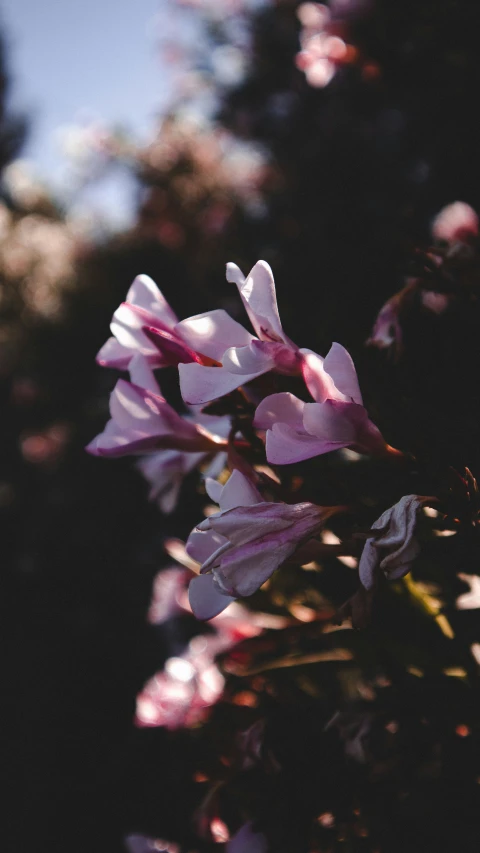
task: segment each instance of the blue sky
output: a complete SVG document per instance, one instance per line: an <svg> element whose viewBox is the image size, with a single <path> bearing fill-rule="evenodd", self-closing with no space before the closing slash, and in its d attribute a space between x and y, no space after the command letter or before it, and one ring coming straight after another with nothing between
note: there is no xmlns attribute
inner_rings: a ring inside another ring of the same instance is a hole
<svg viewBox="0 0 480 853"><path fill-rule="evenodd" d="M22 157L32 160L41 175L58 186L62 179L62 167L57 135L57 129L82 118L100 119L107 124L120 123L127 125L138 135L145 136L153 125L155 116L166 102L170 89L167 69L162 68L156 48L156 34L169 28L171 22L165 0L33 0L3 0L0 14L7 47L7 60L11 83L10 101L12 108L26 112L31 120L30 134ZM103 190L107 198L120 192L119 203L127 202L128 188L112 187Z"/></svg>

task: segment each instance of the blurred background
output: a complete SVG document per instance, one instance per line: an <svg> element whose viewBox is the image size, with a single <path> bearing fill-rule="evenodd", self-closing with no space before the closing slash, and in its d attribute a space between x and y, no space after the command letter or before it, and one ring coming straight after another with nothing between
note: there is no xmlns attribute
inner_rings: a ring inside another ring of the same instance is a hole
<svg viewBox="0 0 480 853"><path fill-rule="evenodd" d="M191 804L177 764L187 745L167 738L165 730L134 727L135 699L145 682L194 629L186 616L179 635L146 623L154 577L166 560L162 546L164 536L184 536L199 517L195 498L181 499L176 513L166 518L148 499L148 489L130 460L112 462L87 457L83 447L103 428L116 375L95 365L95 355L107 337L110 318L137 273L150 274L180 317L222 306L238 317L240 309L224 279L225 262L234 260L246 272L259 257L269 261L275 273L281 314L289 336L322 353L337 339L353 352L367 396L375 382L386 388L388 375L363 348L381 304L403 286L416 247L428 243L432 218L444 204L460 199L480 209L479 9L467 0L331 0L322 25L297 0L68 0L3 0L0 11L0 494L6 722L3 726L7 804L1 832L5 852L117 853L132 832L155 833L163 820L176 838ZM417 443L429 446L434 418L445 417L427 371L412 359L404 368L416 394L433 405L418 427ZM373 413L376 422L395 421L393 409ZM478 458L477 430L472 430L468 452Z"/></svg>

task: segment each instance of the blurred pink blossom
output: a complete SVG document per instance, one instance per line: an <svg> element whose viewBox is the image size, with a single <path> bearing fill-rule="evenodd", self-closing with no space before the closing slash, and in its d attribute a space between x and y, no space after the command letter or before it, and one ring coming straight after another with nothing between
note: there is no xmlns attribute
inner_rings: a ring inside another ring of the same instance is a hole
<svg viewBox="0 0 480 853"><path fill-rule="evenodd" d="M193 725L201 721L211 705L219 699L223 691L224 679L215 662L215 657L243 639L258 635L269 622L264 622L262 614L251 613L235 602L229 609L212 620L210 624L214 629L214 634L198 635L190 641L186 650L182 654L168 659L163 670L148 681L137 698L136 716L135 721L138 726L163 726L172 729ZM152 601L149 613L149 622L159 624L178 614L192 611L188 601L187 586L191 572L175 567L160 572L155 581Z"/></svg>
<svg viewBox="0 0 480 853"><path fill-rule="evenodd" d="M450 300L450 295L430 290L423 290L421 297L423 306L432 312L438 315L443 313L448 307Z"/></svg>
<svg viewBox="0 0 480 853"><path fill-rule="evenodd" d="M400 303L399 294L396 294L385 303L381 309L377 317L370 337L366 342L367 345L378 347L380 349L386 349L393 347L397 354L401 350L402 344L402 331L399 319L399 311Z"/></svg>
<svg viewBox="0 0 480 853"><path fill-rule="evenodd" d="M432 233L435 239L439 240L443 240L449 243L460 242L468 242L473 238L478 237L479 229L479 218L475 211L468 204L458 201L444 207L437 215L433 222L432 229Z"/></svg>
<svg viewBox="0 0 480 853"><path fill-rule="evenodd" d="M328 85L333 78L339 66L353 61L357 55L356 49L347 44L342 37L344 28L341 19L333 21L330 9L322 4L307 2L301 4L296 11L301 24L300 41L301 49L296 58L297 68L305 73L306 80L313 88L323 88ZM348 11L347 6L340 11L344 13Z"/></svg>

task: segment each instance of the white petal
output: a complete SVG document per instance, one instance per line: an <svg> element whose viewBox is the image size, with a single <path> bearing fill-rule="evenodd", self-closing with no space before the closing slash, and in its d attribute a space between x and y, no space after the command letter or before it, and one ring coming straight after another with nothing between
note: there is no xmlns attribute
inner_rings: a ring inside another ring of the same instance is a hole
<svg viewBox="0 0 480 853"><path fill-rule="evenodd" d="M204 472L204 476L210 478L215 479L221 474L227 463L227 453L224 451L216 454L208 465Z"/></svg>
<svg viewBox="0 0 480 853"><path fill-rule="evenodd" d="M186 551L188 555L202 565L227 541L224 537L212 530L201 531L194 529L190 534L186 543Z"/></svg>
<svg viewBox="0 0 480 853"><path fill-rule="evenodd" d="M147 311L150 311L163 321L171 329L178 321L178 319L154 281L148 275L142 274L135 278L127 294L126 301L142 308Z"/></svg>
<svg viewBox="0 0 480 853"><path fill-rule="evenodd" d="M266 447L267 460L273 464L291 464L340 448L342 444L326 442L311 435L297 432L286 424L275 424L272 429L267 432Z"/></svg>
<svg viewBox="0 0 480 853"><path fill-rule="evenodd" d="M173 512L176 507L178 500L182 483L182 477L178 477L176 480L172 480L157 499L158 506L163 513L167 515Z"/></svg>
<svg viewBox="0 0 480 853"><path fill-rule="evenodd" d="M219 501L220 508L222 512L241 506L251 506L262 502L262 497L251 481L243 474L235 468L229 479L223 488Z"/></svg>
<svg viewBox="0 0 480 853"><path fill-rule="evenodd" d="M327 401L323 403L309 403L305 404L303 421L305 429L308 433L324 441L341 443L345 446L351 443L355 443L357 436L357 431L355 423L348 416L348 412L344 409L338 410Z"/></svg>
<svg viewBox="0 0 480 853"><path fill-rule="evenodd" d="M250 373L260 374L269 371L275 367L275 359L268 353L251 345L243 347L230 347L224 354L222 360L222 365L232 373L239 374L239 381L242 381L242 375Z"/></svg>
<svg viewBox="0 0 480 853"><path fill-rule="evenodd" d="M152 412L146 405L144 397L139 389L134 385L124 380L119 380L116 385L110 397L110 409L111 415L116 424L124 430L140 430L147 432L147 424L155 419Z"/></svg>
<svg viewBox="0 0 480 853"><path fill-rule="evenodd" d="M333 379L337 388L347 399L359 404L363 404L362 397L354 364L350 355L344 347L337 343L333 343L331 348L324 361L324 369Z"/></svg>
<svg viewBox="0 0 480 853"><path fill-rule="evenodd" d="M260 340L274 340L288 342L284 334L279 317L273 273L268 263L259 260L252 269L246 279L242 281L230 265L227 269L227 279L230 274L238 287L241 297L253 326Z"/></svg>
<svg viewBox="0 0 480 853"><path fill-rule="evenodd" d="M266 548L262 550L257 549L254 541L251 548L245 547L231 552L232 555L230 561L228 552L222 556L221 565L213 570L213 575L218 586L227 594L234 593L235 596L242 597L251 595L260 588L263 584L295 550L295 545L290 542L285 542L274 549Z"/></svg>
<svg viewBox="0 0 480 853"><path fill-rule="evenodd" d="M311 395L317 403L322 403L329 399L335 399L343 400L346 399L336 386L334 380L326 370L325 365L325 360L316 353L302 351L304 356L303 371L304 380Z"/></svg>
<svg viewBox="0 0 480 853"><path fill-rule="evenodd" d="M256 410L254 420L254 425L260 429L267 429L272 428L275 423L285 423L295 429L303 431L303 415L305 403L289 392L283 392L268 396L260 403Z"/></svg>
<svg viewBox="0 0 480 853"><path fill-rule="evenodd" d="M115 337L110 337L99 351L96 357L96 362L102 366L106 366L122 370L127 369L132 356L132 352L130 348L123 346L117 341Z"/></svg>
<svg viewBox="0 0 480 853"><path fill-rule="evenodd" d="M190 605L195 616L199 619L208 620L214 617L224 610L231 602L235 600L234 598L220 593L214 584L213 578L211 574L194 577L190 583L189 588L189 597Z"/></svg>
<svg viewBox="0 0 480 853"><path fill-rule="evenodd" d="M142 353L152 355L159 352L154 345L143 332L142 327L150 325L154 326L158 324L154 315L150 313L141 314L136 312L135 308L126 303L122 303L115 312L110 327L113 335L122 346L131 350L141 350Z"/></svg>
<svg viewBox="0 0 480 853"><path fill-rule="evenodd" d="M243 347L249 344L253 337L246 329L230 317L222 308L190 317L178 323L175 327L175 331L192 350L220 362L224 353L230 347Z"/></svg>
<svg viewBox="0 0 480 853"><path fill-rule="evenodd" d="M188 364L179 364L180 387L183 399L189 405L204 404L219 398L236 389L241 385L255 378L263 372L245 375L232 374L223 367L209 367L194 363Z"/></svg>
<svg viewBox="0 0 480 853"><path fill-rule="evenodd" d="M218 504L220 503L220 499L224 486L216 480L215 480L210 477L205 478L205 486L207 494L211 500Z"/></svg>
<svg viewBox="0 0 480 853"><path fill-rule="evenodd" d="M131 360L129 366L129 371L131 382L136 385L146 390L150 391L157 396L161 396L161 391L153 372L146 358L138 352Z"/></svg>

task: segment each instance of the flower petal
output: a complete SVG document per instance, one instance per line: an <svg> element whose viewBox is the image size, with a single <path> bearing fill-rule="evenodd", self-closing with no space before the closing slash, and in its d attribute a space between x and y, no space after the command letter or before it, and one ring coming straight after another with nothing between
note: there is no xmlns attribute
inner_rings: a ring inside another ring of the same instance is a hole
<svg viewBox="0 0 480 853"><path fill-rule="evenodd" d="M266 445L267 460L273 464L290 464L317 456L344 446L336 442L329 442L304 433L300 433L286 424L277 423L267 432Z"/></svg>
<svg viewBox="0 0 480 853"><path fill-rule="evenodd" d="M208 620L214 617L224 610L235 598L221 593L215 585L212 575L207 574L194 577L191 581L189 587L189 597L190 605L195 616L199 619L204 620Z"/></svg>
<svg viewBox="0 0 480 853"><path fill-rule="evenodd" d="M172 328L178 321L178 319L154 281L148 275L142 274L136 277L127 293L126 302L136 305L145 310L151 312L162 321L167 327Z"/></svg>
<svg viewBox="0 0 480 853"><path fill-rule="evenodd" d="M227 538L227 544L218 549L202 567L202 573L210 565L216 582L222 592L235 595L249 595L259 588L274 571L296 552L299 546L317 532L324 522L324 509L308 502L291 505L269 502L263 502L255 506L236 508L208 519L212 527Z"/></svg>
<svg viewBox="0 0 480 853"><path fill-rule="evenodd" d="M362 584L367 590L371 589L373 587L375 580L376 568L378 564L378 553L375 547L375 540L372 538L366 540L362 553L359 565L359 577Z"/></svg>
<svg viewBox="0 0 480 853"><path fill-rule="evenodd" d="M201 357L197 353L192 350L176 335L163 329L159 329L149 326L143 326L143 333L153 344L160 354L162 362L162 366L176 366L180 363L201 362Z"/></svg>
<svg viewBox="0 0 480 853"><path fill-rule="evenodd" d="M193 350L220 362L226 350L232 347L245 347L253 340L253 336L242 326L230 317L228 313L222 309L218 309L190 317L176 324L174 331Z"/></svg>
<svg viewBox="0 0 480 853"><path fill-rule="evenodd" d="M186 551L188 555L202 565L226 542L224 537L212 530L201 531L194 529L190 534L186 543Z"/></svg>
<svg viewBox="0 0 480 853"><path fill-rule="evenodd" d="M151 356L158 355L158 350L145 334L143 330L144 327L156 327L159 323L158 318L153 314L128 303L122 303L115 312L110 326L112 333L120 344L124 347L135 351L140 350L142 354Z"/></svg>
<svg viewBox="0 0 480 853"><path fill-rule="evenodd" d="M160 396L123 380L119 380L110 398L110 410L112 418L107 424L104 432L88 445L87 450L94 455L119 456L148 450L165 448L193 452L210 452L215 450L222 440L210 435L207 431L182 417Z"/></svg>
<svg viewBox="0 0 480 853"><path fill-rule="evenodd" d="M281 341L285 343L290 343L283 331L279 316L273 275L269 264L262 260L257 262L245 280L238 266L231 263L227 264L227 280L236 284L253 327L260 340L269 341Z"/></svg>
<svg viewBox="0 0 480 853"><path fill-rule="evenodd" d="M254 505L246 506L238 506L211 516L203 523L227 538L232 546L241 546L254 540L259 542L265 538L270 539L275 533L275 542L280 545L284 538L297 543L308 534L309 538L323 520L323 510L308 502L290 505L282 503L262 501Z"/></svg>
<svg viewBox="0 0 480 853"><path fill-rule="evenodd" d="M295 429L304 432L303 425L303 416L305 403L289 392L283 392L268 396L260 403L256 410L254 420L254 427L261 429L267 429L272 428L275 423L284 423Z"/></svg>
<svg viewBox="0 0 480 853"><path fill-rule="evenodd" d="M334 342L325 359L323 366L325 371L331 376L334 381L336 388L344 395L346 399L362 405L363 401L353 360L347 350L341 345Z"/></svg>
<svg viewBox="0 0 480 853"><path fill-rule="evenodd" d="M223 396L236 389L241 385L255 378L263 372L244 375L232 374L223 367L209 367L195 363L179 364L179 370L180 386L182 397L187 404L204 404Z"/></svg>
<svg viewBox="0 0 480 853"><path fill-rule="evenodd" d="M129 373L131 381L133 384L151 392L157 396L161 396L161 390L155 378L153 371L145 357L140 354L135 354L131 360L129 366Z"/></svg>
<svg viewBox="0 0 480 853"><path fill-rule="evenodd" d="M287 375L300 375L303 365L303 360L299 353L283 343L268 341L260 341L254 338L247 347L230 347L223 356L222 363L230 372L242 374L255 372L259 375L273 369Z"/></svg>
<svg viewBox="0 0 480 853"><path fill-rule="evenodd" d="M156 498L157 504L160 510L166 515L171 514L176 507L180 494L181 487L183 479L182 475L177 475L176 478L168 482Z"/></svg>
<svg viewBox="0 0 480 853"><path fill-rule="evenodd" d="M224 512L234 508L244 506L244 507L251 506L262 502L262 497L251 481L243 474L235 468L223 489L219 501L220 509Z"/></svg>
<svg viewBox="0 0 480 853"><path fill-rule="evenodd" d="M342 400L346 399L336 386L334 380L326 370L323 358L314 352L302 350L303 356L302 373L309 392L317 403L322 403L329 399L338 399Z"/></svg>
<svg viewBox="0 0 480 853"><path fill-rule="evenodd" d="M267 543L254 540L240 548L236 548L221 554L221 564L213 569L213 576L220 590L226 595L232 594L236 597L249 596L259 589L262 585L293 553L296 549L296 544L288 540L273 548L269 547Z"/></svg>
<svg viewBox="0 0 480 853"><path fill-rule="evenodd" d="M359 570L360 580L365 588L370 589L374 584L377 572L381 569L389 579L397 579L408 573L414 560L419 552L419 545L415 537L417 514L425 499L417 495L405 495L393 506L387 509L372 525L372 530L382 531L367 539L360 559Z"/></svg>
<svg viewBox="0 0 480 853"><path fill-rule="evenodd" d="M207 478L215 479L219 477L227 463L227 452L221 451L215 454L203 472L203 475ZM218 432L213 434L218 435Z"/></svg>
<svg viewBox="0 0 480 853"><path fill-rule="evenodd" d="M205 478L205 488L209 498L219 505L221 496L224 486L216 480L210 477Z"/></svg>
<svg viewBox="0 0 480 853"><path fill-rule="evenodd" d="M124 346L117 341L115 337L110 337L98 352L96 358L97 363L102 366L115 368L121 370L127 369L132 356L132 352L130 348Z"/></svg>
<svg viewBox="0 0 480 853"><path fill-rule="evenodd" d="M275 367L275 360L272 353L269 353L268 349L261 349L255 346L258 342L254 340L248 346L242 347L230 347L224 354L222 360L222 365L231 373L238 374L240 378L243 374L254 373L257 375L267 372Z"/></svg>
<svg viewBox="0 0 480 853"><path fill-rule="evenodd" d="M352 412L352 408L357 404L339 403L327 400L323 403L309 403L305 404L303 421L306 432L325 441L338 443L339 446L347 446L356 442L358 431L357 418L353 417L358 413Z"/></svg>
<svg viewBox="0 0 480 853"><path fill-rule="evenodd" d="M166 401L160 396L156 398L156 411L146 404L146 393L144 389L125 380L119 379L110 397L110 412L112 417L119 426L125 430L141 430L143 434L155 432L155 415L160 409L160 405Z"/></svg>
<svg viewBox="0 0 480 853"><path fill-rule="evenodd" d="M200 463L205 456L205 453L189 453L174 449L153 452L142 459L137 463L137 467L151 486L149 500L156 500L162 512L167 514L173 511L177 502L184 477Z"/></svg>

